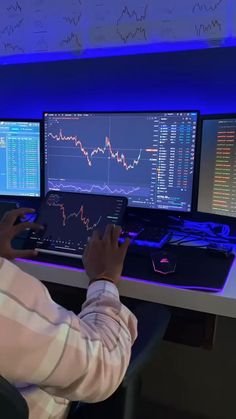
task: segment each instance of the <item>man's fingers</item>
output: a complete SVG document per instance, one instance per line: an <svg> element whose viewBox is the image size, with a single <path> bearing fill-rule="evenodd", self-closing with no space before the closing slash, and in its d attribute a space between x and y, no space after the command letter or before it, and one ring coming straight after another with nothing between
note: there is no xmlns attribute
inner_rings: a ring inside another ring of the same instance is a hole
<svg viewBox="0 0 236 419"><path fill-rule="evenodd" d="M19 217L23 217L28 213L34 213L35 211L34 209L26 208L21 208L7 212L2 218L1 221L2 224L4 221L4 224L13 225L17 219Z"/></svg>
<svg viewBox="0 0 236 419"><path fill-rule="evenodd" d="M82 261L84 265L86 262L86 258L88 254L89 250L95 241L102 239L101 238L101 232L100 234L99 230L94 230L91 236L89 237L88 237L86 246L82 256Z"/></svg>
<svg viewBox="0 0 236 419"><path fill-rule="evenodd" d="M92 234L88 239L88 242L90 242L94 240L97 240L101 238L101 232L100 234L99 230L94 230Z"/></svg>
<svg viewBox="0 0 236 419"><path fill-rule="evenodd" d="M83 253L82 258L82 259L86 258L87 255L91 244L91 237L88 237L88 240Z"/></svg>
<svg viewBox="0 0 236 419"><path fill-rule="evenodd" d="M16 224L18 225L14 226L13 234L16 235L20 234L23 231L27 229L36 230L36 231L39 230L44 229L42 228L44 227L39 224L30 222L23 222L25 223Z"/></svg>
<svg viewBox="0 0 236 419"><path fill-rule="evenodd" d="M87 256L89 249L89 242L86 246L82 256L82 260L84 267L86 263L86 261Z"/></svg>
<svg viewBox="0 0 236 419"><path fill-rule="evenodd" d="M106 226L105 231L103 237L103 241L108 241L108 243L111 243L113 235L114 225L115 224L109 224L107 225Z"/></svg>
<svg viewBox="0 0 236 419"><path fill-rule="evenodd" d="M30 259L28 258L36 257L38 254L39 253L35 250L18 250L12 249L11 254L9 258L10 259L21 258L25 258Z"/></svg>
<svg viewBox="0 0 236 419"><path fill-rule="evenodd" d="M119 226L114 225L112 233L112 241L113 245L118 246L118 240L120 236L121 232L121 227Z"/></svg>
<svg viewBox="0 0 236 419"><path fill-rule="evenodd" d="M120 250L123 256L123 258L125 258L128 248L130 244L130 239L128 238L126 238L124 242L120 245Z"/></svg>

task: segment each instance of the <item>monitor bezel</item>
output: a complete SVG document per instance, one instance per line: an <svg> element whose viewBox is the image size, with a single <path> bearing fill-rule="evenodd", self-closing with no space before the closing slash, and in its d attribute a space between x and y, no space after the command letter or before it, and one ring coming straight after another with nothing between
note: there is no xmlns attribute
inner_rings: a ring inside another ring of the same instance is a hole
<svg viewBox="0 0 236 419"><path fill-rule="evenodd" d="M196 192L196 203L194 215L194 219L201 221L206 221L207 218L211 222L216 222L216 223L233 225L235 226L236 217L228 216L226 215L216 214L200 211L198 208L198 204L200 188L200 176L201 156L201 152L203 140L203 129L204 121L207 120L231 119L236 119L236 113L219 113L215 114L204 114L200 115L199 126L199 155L197 160L198 166L198 178Z"/></svg>
<svg viewBox="0 0 236 419"><path fill-rule="evenodd" d="M39 150L40 156L39 154L40 168L40 192L39 196L19 195L11 195L9 194L5 195L0 193L0 199L6 201L18 201L18 202L22 201L27 203L33 200L34 203L40 202L41 199L44 195L44 146L43 142L44 138L43 127L43 121L42 119L20 118L0 118L0 121L7 122L26 122L26 123L30 122L34 122L39 123L39 131L40 129L39 136Z"/></svg>
<svg viewBox="0 0 236 419"><path fill-rule="evenodd" d="M198 147L200 131L200 111L193 109L182 110L184 109L176 110L127 110L123 111L119 110L86 110L88 109L80 111L75 110L57 111L43 111L43 145L44 149L42 154L45 155L45 115L50 114L94 114L146 114L181 113L196 113L197 119L196 139L195 144L195 157L193 175L192 193L191 200L191 207L190 211L183 211L171 210L155 208L133 207L128 205L126 211L133 216L137 216L139 218L150 218L149 221L156 217L157 213L161 217L165 217L174 216L181 219L185 217L190 216L195 212L196 208L196 202L197 202L195 198L197 185L196 181L198 178L196 171L199 165L198 164L199 157L198 155ZM46 190L45 161L44 159L44 177L43 192L45 197L47 192Z"/></svg>

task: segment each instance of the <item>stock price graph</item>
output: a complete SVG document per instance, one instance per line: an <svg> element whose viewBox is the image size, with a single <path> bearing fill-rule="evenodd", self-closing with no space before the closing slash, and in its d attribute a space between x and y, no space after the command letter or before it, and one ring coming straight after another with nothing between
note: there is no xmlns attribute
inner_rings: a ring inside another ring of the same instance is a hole
<svg viewBox="0 0 236 419"><path fill-rule="evenodd" d="M51 195L48 199L47 204L49 207L58 208L61 214L62 218L62 227L66 227L70 219L75 218L73 219L78 219L78 220L84 227L86 231L91 231L98 227L100 221L101 221L102 217L100 215L97 221L92 224L90 223L90 219L84 215L84 206L82 203L78 212L72 212L68 214L66 212L65 204L59 202L61 198L57 195Z"/></svg>
<svg viewBox="0 0 236 419"><path fill-rule="evenodd" d="M145 22L147 15L148 5L145 5L144 9L143 14L138 15L138 14L134 8L131 12L127 6L125 6L121 13L121 14L117 21L117 33L122 41L126 43L133 39L140 37L145 40L147 39L146 35Z"/></svg>
<svg viewBox="0 0 236 419"><path fill-rule="evenodd" d="M1 0L0 33L1 40L0 47L0 58L3 63L9 62L32 61L31 55L42 54L51 54L50 61L55 53L55 59L62 56L66 58L105 55L114 55L114 48L121 49L122 54L133 53L133 47L142 53L148 48L150 52L186 49L191 49L196 46L200 48L228 46L234 46L236 35L236 2L232 0L143 0L116 1L102 0L98 2L78 0L62 0L58 1L36 0L32 1L22 0Z"/></svg>
<svg viewBox="0 0 236 419"><path fill-rule="evenodd" d="M95 229L99 229L102 232L108 223L118 224L122 221L122 217L125 209L127 200L121 197L111 197L59 192L60 193L49 192L41 208L37 222L44 226L44 230L33 233L30 238L31 245L43 253L50 253L75 257L81 257L88 239Z"/></svg>
<svg viewBox="0 0 236 419"><path fill-rule="evenodd" d="M191 196L191 186L193 170L195 138L197 117L197 113L114 113L68 114L57 113L53 114L45 114L45 185L46 191L50 190L127 196L130 206L150 208L162 208L167 207L184 210L188 210ZM178 158L180 152L181 159Z"/></svg>
<svg viewBox="0 0 236 419"><path fill-rule="evenodd" d="M117 150L118 151L113 151L110 139L107 136L105 139L105 147L97 147L88 151L83 145L81 141L78 137L74 136L65 136L62 134L62 130L60 130L59 135L54 135L51 133L48 134L49 137L58 142L72 142L75 146L80 148L81 154L87 159L88 166L92 167L92 158L100 154L104 155L107 154L108 158L115 159L118 164L122 164L125 170L134 169L136 165L138 165L141 158L142 149L140 149L139 154L137 158L133 160L133 163L128 164L125 155ZM146 149L145 151L156 151L158 150L150 150Z"/></svg>

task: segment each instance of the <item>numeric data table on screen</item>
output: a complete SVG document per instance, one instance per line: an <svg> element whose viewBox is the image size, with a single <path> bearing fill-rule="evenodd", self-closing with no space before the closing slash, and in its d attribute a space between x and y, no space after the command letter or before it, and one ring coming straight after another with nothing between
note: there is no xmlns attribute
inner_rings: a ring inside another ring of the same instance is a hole
<svg viewBox="0 0 236 419"><path fill-rule="evenodd" d="M0 121L0 195L19 196L25 196L40 197L40 122L26 121Z"/></svg>

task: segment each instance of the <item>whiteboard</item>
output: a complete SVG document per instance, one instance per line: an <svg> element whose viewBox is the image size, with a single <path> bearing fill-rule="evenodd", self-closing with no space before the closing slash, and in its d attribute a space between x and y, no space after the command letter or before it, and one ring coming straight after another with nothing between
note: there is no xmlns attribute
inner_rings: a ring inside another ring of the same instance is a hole
<svg viewBox="0 0 236 419"><path fill-rule="evenodd" d="M127 48L133 45L140 45L144 46L168 44L173 46L182 42L199 42L206 41L208 45L224 45L228 40L236 38L236 0L140 0L5 0L1 0L0 31L0 56L6 56L28 54L36 54L50 52L73 52L82 53L87 50L92 50L101 48L122 47Z"/></svg>

